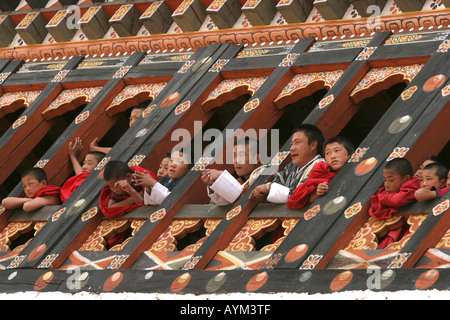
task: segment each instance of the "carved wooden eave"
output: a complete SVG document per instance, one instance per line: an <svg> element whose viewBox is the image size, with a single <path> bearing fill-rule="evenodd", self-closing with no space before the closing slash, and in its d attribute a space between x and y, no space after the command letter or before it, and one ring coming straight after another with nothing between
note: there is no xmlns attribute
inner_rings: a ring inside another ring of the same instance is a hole
<svg viewBox="0 0 450 320"><path fill-rule="evenodd" d="M312 38L331 39L355 38L365 35L373 34L372 30L368 28L368 17L349 21L327 21L311 23L303 23L278 26L268 26L201 32L189 32L178 34L166 34L145 36L125 37L117 39L90 40L86 41L39 45L30 45L25 47L7 48L0 48L0 59L6 59L39 60L60 58L80 55L99 56L104 55L108 56L138 51L151 52L166 52L194 50L199 47L219 43L250 45L293 42L299 39ZM435 29L447 28L450 23L450 13L446 10L422 13L419 17L416 13L409 13L398 16L381 16L377 31L387 31L400 32L424 29Z"/></svg>

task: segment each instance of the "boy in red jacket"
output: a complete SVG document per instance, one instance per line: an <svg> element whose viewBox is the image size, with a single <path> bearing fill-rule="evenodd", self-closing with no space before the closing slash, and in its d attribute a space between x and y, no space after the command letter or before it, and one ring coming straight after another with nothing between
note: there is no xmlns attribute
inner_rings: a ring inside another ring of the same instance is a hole
<svg viewBox="0 0 450 320"><path fill-rule="evenodd" d="M296 209L303 208L306 204L314 202L318 197L324 195L328 190L328 184L345 164L353 153L354 149L353 144L344 137L337 136L332 138L331 138L324 143L324 149L325 161L320 162L315 165L305 182L298 186L288 200L286 205L291 209Z"/></svg>
<svg viewBox="0 0 450 320"><path fill-rule="evenodd" d="M368 214L377 220L381 220L391 218L394 214L398 212L399 208L415 201L414 193L420 188L420 180L413 176L412 166L408 160L403 158L396 158L387 163L383 170L384 186L379 189L371 198L371 206ZM407 230L405 230L406 225L395 230L390 231L386 237L379 243L379 248L384 249L388 245L401 239Z"/></svg>
<svg viewBox="0 0 450 320"><path fill-rule="evenodd" d="M45 206L56 205L60 205L60 187L47 185L47 177L45 171L41 168L31 168L24 172L21 177L24 192L26 197L8 197L2 200L2 205L7 209L14 209L22 207L24 211L28 212L33 211Z"/></svg>

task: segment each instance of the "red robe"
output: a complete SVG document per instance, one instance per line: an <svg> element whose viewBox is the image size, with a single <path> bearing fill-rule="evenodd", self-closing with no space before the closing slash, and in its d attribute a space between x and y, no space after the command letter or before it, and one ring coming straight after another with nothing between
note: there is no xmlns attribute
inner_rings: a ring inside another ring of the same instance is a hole
<svg viewBox="0 0 450 320"><path fill-rule="evenodd" d="M111 192L110 188L106 184L101 192L100 196L99 201L100 208L105 216L109 218L116 218L121 216L126 213L134 210L138 208L144 204L143 202L127 206L119 207L108 207L108 202L110 198ZM157 179L156 175L152 172L146 169L136 166L131 166L130 168L132 171L145 172L149 173L156 181Z"/></svg>
<svg viewBox="0 0 450 320"><path fill-rule="evenodd" d="M383 187L378 190L376 194L371 197L371 206L368 214L377 220L381 220L391 218L393 214L398 212L399 208L415 201L416 201L414 194L416 190L420 188L420 180L417 178L413 178L402 185L399 192L395 193L387 193ZM380 243L378 247L380 249L384 249L390 244L399 240L408 232L407 225L394 230L390 231L384 239Z"/></svg>
<svg viewBox="0 0 450 320"><path fill-rule="evenodd" d="M87 177L89 174L89 172L84 172L70 178L65 182L61 188L61 193L60 197L62 202L65 202L71 195L82 183Z"/></svg>
<svg viewBox="0 0 450 320"><path fill-rule="evenodd" d="M414 178L409 181L405 182L401 187L399 192L395 193L387 193L383 187L378 190L376 194L371 197L371 206L369 210L369 215L377 220L381 220L392 217L392 215L398 212L399 208L415 201L416 201L414 194L416 190L420 188L420 181L418 178Z"/></svg>
<svg viewBox="0 0 450 320"><path fill-rule="evenodd" d="M333 171L329 165L326 162L322 161L315 165L305 182L301 184L295 189L293 193L289 198L287 202L287 206L291 209L299 209L303 207L308 204L311 195L317 188L320 183L327 182L329 183L335 176L337 173L337 171Z"/></svg>
<svg viewBox="0 0 450 320"><path fill-rule="evenodd" d="M41 188L32 196L29 198L35 199L33 198L48 196L57 197L59 200L60 196L60 190L61 188L57 186L48 185Z"/></svg>

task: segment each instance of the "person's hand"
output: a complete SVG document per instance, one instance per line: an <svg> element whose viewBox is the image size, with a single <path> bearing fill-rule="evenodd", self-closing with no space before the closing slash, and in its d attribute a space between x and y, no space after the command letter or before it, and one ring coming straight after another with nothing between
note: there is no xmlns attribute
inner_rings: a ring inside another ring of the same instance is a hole
<svg viewBox="0 0 450 320"><path fill-rule="evenodd" d="M80 153L81 152L83 147L81 138L77 137L75 140L75 142L69 142L69 146L68 151L69 156L77 157Z"/></svg>
<svg viewBox="0 0 450 320"><path fill-rule="evenodd" d="M96 137L96 138L92 140L89 146L89 150L92 151L99 151L97 150L98 146L98 137Z"/></svg>
<svg viewBox="0 0 450 320"><path fill-rule="evenodd" d="M329 189L328 184L327 182L323 182L323 183L318 184L316 191L316 193L318 196L322 196L323 195L327 192L328 192Z"/></svg>
<svg viewBox="0 0 450 320"><path fill-rule="evenodd" d="M262 202L266 200L269 192L265 183L254 188L249 197L249 199L255 198L259 201Z"/></svg>
<svg viewBox="0 0 450 320"><path fill-rule="evenodd" d="M135 191L132 187L128 182L127 180L119 180L113 185L118 188L119 188L125 192L129 194Z"/></svg>
<svg viewBox="0 0 450 320"><path fill-rule="evenodd" d="M207 186L211 186L213 182L211 178L210 170L208 169L207 169L203 171L201 175L201 179Z"/></svg>
<svg viewBox="0 0 450 320"><path fill-rule="evenodd" d="M154 186L154 185L157 181L147 172L141 172L135 171L132 176L132 181L137 185L139 185L150 188Z"/></svg>

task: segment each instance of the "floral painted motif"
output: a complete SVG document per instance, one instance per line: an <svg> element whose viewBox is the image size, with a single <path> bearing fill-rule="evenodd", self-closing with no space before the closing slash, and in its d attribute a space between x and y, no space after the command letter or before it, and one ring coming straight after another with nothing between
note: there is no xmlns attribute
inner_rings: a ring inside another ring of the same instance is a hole
<svg viewBox="0 0 450 320"><path fill-rule="evenodd" d="M144 155L135 155L128 163L129 168L131 166L137 166L144 160L146 156Z"/></svg>
<svg viewBox="0 0 450 320"><path fill-rule="evenodd" d="M70 71L71 70L61 70L61 72L60 70L56 76L55 74L55 77L50 81L53 82L61 82L67 75Z"/></svg>
<svg viewBox="0 0 450 320"><path fill-rule="evenodd" d="M51 255L46 255L48 256L44 259L42 261L38 267L39 268L49 268L59 255L60 254L49 254Z"/></svg>
<svg viewBox="0 0 450 320"><path fill-rule="evenodd" d="M89 116L89 110L87 110L77 116L75 120L75 124L77 124L77 125L81 123L86 120Z"/></svg>
<svg viewBox="0 0 450 320"><path fill-rule="evenodd" d="M300 268L302 270L310 270L314 269L323 257L323 255L319 255L315 254L317 255L311 255L305 260Z"/></svg>
<svg viewBox="0 0 450 320"><path fill-rule="evenodd" d="M181 104L178 105L175 109L175 115L178 115L184 112L189 109L191 105L190 101L186 101Z"/></svg>
<svg viewBox="0 0 450 320"><path fill-rule="evenodd" d="M345 218L349 219L350 218L359 213L361 210L362 209L361 202L357 202L359 203L354 204L345 210L344 214Z"/></svg>
<svg viewBox="0 0 450 320"><path fill-rule="evenodd" d="M49 161L48 159L43 159L45 160L40 160L36 163L34 167L37 168L44 168L45 166Z"/></svg>
<svg viewBox="0 0 450 320"><path fill-rule="evenodd" d="M403 147L395 147L393 151L389 156L386 161L390 161L396 158L403 158L409 150L409 148Z"/></svg>
<svg viewBox="0 0 450 320"><path fill-rule="evenodd" d="M143 111L142 116L144 118L145 118L155 109L157 105L156 104L152 104L152 105L148 107Z"/></svg>
<svg viewBox="0 0 450 320"><path fill-rule="evenodd" d="M22 255L14 257L14 260L8 265L7 269L14 269L16 268L22 263L26 256L25 255Z"/></svg>
<svg viewBox="0 0 450 320"><path fill-rule="evenodd" d="M128 257L128 255L116 255L112 261L110 263L107 268L107 269L111 269L113 270L117 269L125 262Z"/></svg>
<svg viewBox="0 0 450 320"><path fill-rule="evenodd" d="M351 157L348 162L359 162L359 161L365 154L369 149L370 148L357 148L356 150Z"/></svg>
<svg viewBox="0 0 450 320"><path fill-rule="evenodd" d="M195 62L195 60L191 60L186 62L185 63L180 69L179 71L178 69L178 73L183 74L187 72L192 66Z"/></svg>
<svg viewBox="0 0 450 320"><path fill-rule="evenodd" d="M223 67L229 62L229 59L218 59L208 71L209 72L220 72Z"/></svg>
<svg viewBox="0 0 450 320"><path fill-rule="evenodd" d="M450 85L448 85L441 90L442 96L445 96L443 97L450 95Z"/></svg>
<svg viewBox="0 0 450 320"><path fill-rule="evenodd" d="M414 86L410 88L409 89L402 92L401 96L402 100L406 101L407 100L411 98L413 94L417 91L418 87L416 86Z"/></svg>
<svg viewBox="0 0 450 320"><path fill-rule="evenodd" d="M304 215L304 219L307 220L309 220L315 217L320 211L320 205L317 205L307 211Z"/></svg>
<svg viewBox="0 0 450 320"><path fill-rule="evenodd" d="M323 109L333 102L334 100L334 95L332 94L324 98L319 102L319 109Z"/></svg>
<svg viewBox="0 0 450 320"><path fill-rule="evenodd" d="M432 210L434 216L437 216L448 210L448 209L450 206L450 202L448 199L435 206Z"/></svg>
<svg viewBox="0 0 450 320"><path fill-rule="evenodd" d="M396 255L396 256L392 261L388 267L388 269L397 269L401 268L411 255L411 253L400 253Z"/></svg>
<svg viewBox="0 0 450 320"><path fill-rule="evenodd" d="M60 216L66 211L66 207L65 207L61 209L56 212L52 215L52 222L53 222L59 219Z"/></svg>
<svg viewBox="0 0 450 320"><path fill-rule="evenodd" d="M189 260L189 261L185 263L185 264L181 270L192 270L195 266L200 260L202 256L192 256Z"/></svg>
<svg viewBox="0 0 450 320"><path fill-rule="evenodd" d="M448 51L450 48L450 40L445 40L439 47L437 51L440 52L444 53L448 52Z"/></svg>
<svg viewBox="0 0 450 320"><path fill-rule="evenodd" d="M243 108L246 113L251 111L257 108L258 107L260 102L258 98L256 98L246 103Z"/></svg>
<svg viewBox="0 0 450 320"><path fill-rule="evenodd" d="M96 215L98 211L97 207L95 206L82 214L81 220L84 222L90 219Z"/></svg>
<svg viewBox="0 0 450 320"><path fill-rule="evenodd" d="M119 70L117 70L113 77L115 79L119 79L124 77L129 71L132 67L133 66L121 66Z"/></svg>
<svg viewBox="0 0 450 320"><path fill-rule="evenodd" d="M226 218L227 220L231 220L232 219L236 216L241 212L241 205L240 205L236 207L227 213Z"/></svg>
<svg viewBox="0 0 450 320"><path fill-rule="evenodd" d="M164 218L166 214L166 212L165 208L163 208L153 213L150 217L150 221L153 223Z"/></svg>
<svg viewBox="0 0 450 320"><path fill-rule="evenodd" d="M281 67L289 67L293 65L293 64L300 55L299 53L289 53L282 61L278 66Z"/></svg>
<svg viewBox="0 0 450 320"><path fill-rule="evenodd" d="M279 166L287 157L290 153L290 151L285 151L281 152L278 152L272 160L271 159L270 165L273 166Z"/></svg>
<svg viewBox="0 0 450 320"><path fill-rule="evenodd" d="M203 171L210 163L212 159L211 157L201 157L196 163L191 170L194 171Z"/></svg>
<svg viewBox="0 0 450 320"><path fill-rule="evenodd" d="M12 72L8 72L4 73L0 73L0 85L8 78L11 73Z"/></svg>
<svg viewBox="0 0 450 320"><path fill-rule="evenodd" d="M103 168L106 164L111 158L112 157L106 157L101 160L101 161L94 170L102 170Z"/></svg>
<svg viewBox="0 0 450 320"><path fill-rule="evenodd" d="M359 61L368 60L369 58L374 52L377 48L378 47L367 47L358 55L359 56L355 59Z"/></svg>
<svg viewBox="0 0 450 320"><path fill-rule="evenodd" d="M280 258L284 255L281 253L279 253L270 258L262 265L261 269L270 269L282 259Z"/></svg>
<svg viewBox="0 0 450 320"><path fill-rule="evenodd" d="M19 127L26 122L27 118L27 116L25 115L23 116L18 119L13 123L12 128L15 129Z"/></svg>

